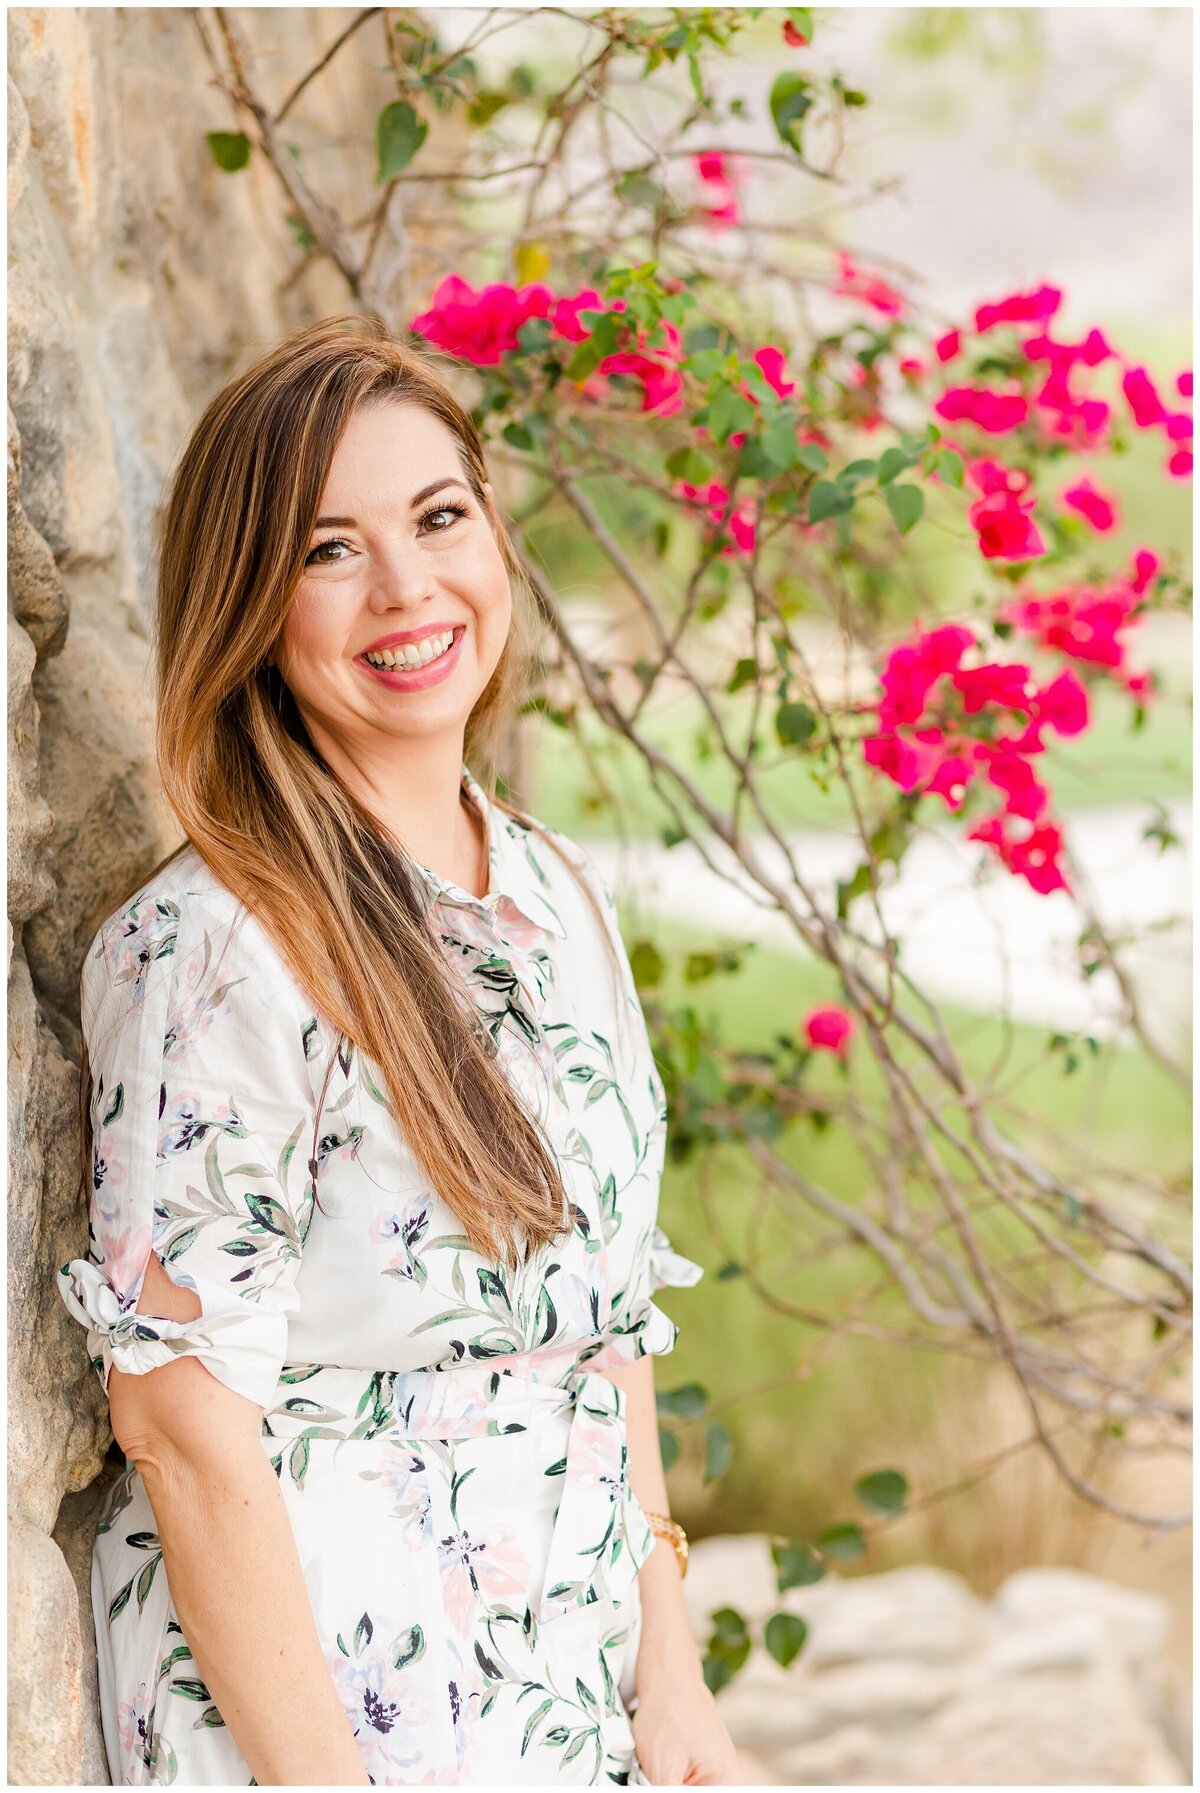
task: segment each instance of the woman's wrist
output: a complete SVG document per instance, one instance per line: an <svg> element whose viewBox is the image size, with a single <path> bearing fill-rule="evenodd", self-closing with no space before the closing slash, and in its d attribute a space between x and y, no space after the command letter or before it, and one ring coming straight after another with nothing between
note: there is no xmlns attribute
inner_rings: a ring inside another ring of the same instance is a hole
<svg viewBox="0 0 1200 1793"><path fill-rule="evenodd" d="M700 1659L691 1630L683 1594L679 1564L670 1540L660 1536L655 1542L639 1573L642 1616L636 1675L639 1698L659 1683L678 1684L681 1675L693 1673L703 1680Z"/></svg>

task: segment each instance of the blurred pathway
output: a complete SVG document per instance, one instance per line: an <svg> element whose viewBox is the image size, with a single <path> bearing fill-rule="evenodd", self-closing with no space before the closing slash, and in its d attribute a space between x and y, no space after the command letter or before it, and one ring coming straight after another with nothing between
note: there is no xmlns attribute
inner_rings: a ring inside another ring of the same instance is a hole
<svg viewBox="0 0 1200 1793"><path fill-rule="evenodd" d="M1061 892L1041 896L1003 869L991 873L991 855L950 828L926 829L907 851L898 879L880 894L887 927L902 943L903 962L918 989L981 1012L1006 1013L1016 1020L1110 1037L1121 999L1108 972L1083 979L1075 943L1084 923L1075 901ZM1172 1053L1182 1054L1189 1033L1191 805L1184 799L1166 804L1170 826L1183 844L1163 852L1141 834L1155 813L1149 804L1138 803L1076 813L1066 818L1066 838L1080 881L1109 933L1158 929L1126 950L1125 958L1156 1038ZM784 920L712 872L688 844L668 850L655 841L621 843L588 842L634 927L639 913L663 918L806 953ZM832 911L836 880L851 873L861 857L857 839L842 832L810 831L790 837L795 860L820 905ZM877 939L877 923L867 904L858 905L857 926ZM761 851L766 866L780 868L779 851L769 845Z"/></svg>

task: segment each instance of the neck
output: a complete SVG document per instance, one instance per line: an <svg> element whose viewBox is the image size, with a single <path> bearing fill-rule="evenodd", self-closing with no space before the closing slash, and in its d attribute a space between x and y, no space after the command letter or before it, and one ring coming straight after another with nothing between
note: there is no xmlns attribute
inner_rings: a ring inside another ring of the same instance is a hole
<svg viewBox="0 0 1200 1793"><path fill-rule="evenodd" d="M486 895L488 875L481 822L462 795L463 734L419 740L376 739L369 743L355 742L350 751L305 718L314 746L337 776L403 848L409 857L476 896Z"/></svg>

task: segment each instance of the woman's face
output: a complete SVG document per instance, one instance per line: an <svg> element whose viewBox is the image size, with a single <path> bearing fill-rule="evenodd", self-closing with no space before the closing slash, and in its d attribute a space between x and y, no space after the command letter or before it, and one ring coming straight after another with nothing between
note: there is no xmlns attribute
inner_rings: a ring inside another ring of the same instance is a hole
<svg viewBox="0 0 1200 1793"><path fill-rule="evenodd" d="M333 456L306 562L273 656L318 750L329 739L347 752L379 746L379 736L425 740L444 735L461 751L466 721L497 666L507 638L511 615L510 579L488 518L467 484L454 435L441 420L417 403L397 400L371 405L353 414Z"/></svg>

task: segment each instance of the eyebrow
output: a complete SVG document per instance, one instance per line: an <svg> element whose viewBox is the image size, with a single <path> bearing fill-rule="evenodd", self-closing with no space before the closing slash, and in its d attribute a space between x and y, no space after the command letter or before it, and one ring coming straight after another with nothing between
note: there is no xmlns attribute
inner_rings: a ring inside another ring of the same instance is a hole
<svg viewBox="0 0 1200 1793"><path fill-rule="evenodd" d="M465 491L471 491L465 482L452 476L434 481L415 494L410 502L410 508L414 509L426 499L450 485L459 486ZM319 517L313 527L317 528L333 526L356 527L356 519L348 517Z"/></svg>

